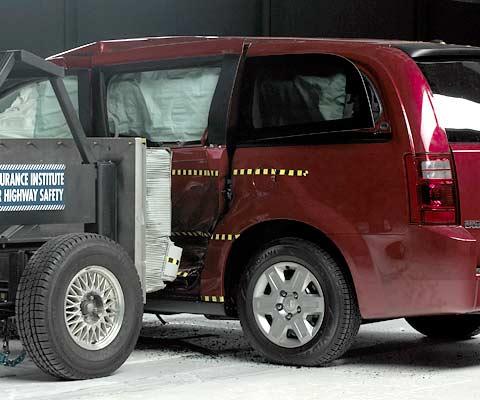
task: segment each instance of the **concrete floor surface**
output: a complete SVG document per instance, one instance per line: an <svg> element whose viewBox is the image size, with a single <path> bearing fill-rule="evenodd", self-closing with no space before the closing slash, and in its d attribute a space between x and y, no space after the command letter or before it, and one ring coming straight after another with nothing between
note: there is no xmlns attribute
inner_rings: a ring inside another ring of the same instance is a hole
<svg viewBox="0 0 480 400"><path fill-rule="evenodd" d="M199 316L184 315L166 317L168 324L163 326L152 316L145 317L142 335L135 351L122 368L110 377L88 381L60 382L40 372L29 359L17 368L0 368L0 400L34 399L39 400L103 399L177 400L256 399L280 400L295 399L366 399L370 400L459 399L480 399L480 338L456 343L447 343L430 340L417 333L402 320L398 320L362 326L354 346L343 358L327 368L300 368L271 365L253 351L246 342L238 322L228 321L211 321Z"/></svg>

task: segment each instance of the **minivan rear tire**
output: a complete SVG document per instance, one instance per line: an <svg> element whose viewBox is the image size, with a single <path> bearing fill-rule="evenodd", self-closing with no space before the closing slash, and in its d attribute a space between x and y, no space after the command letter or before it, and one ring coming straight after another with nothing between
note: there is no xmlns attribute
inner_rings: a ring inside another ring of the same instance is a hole
<svg viewBox="0 0 480 400"><path fill-rule="evenodd" d="M288 365L313 366L325 366L340 357L352 344L360 326L361 319L353 285L336 260L325 250L313 243L297 238L282 238L271 242L254 256L243 275L237 297L237 304L240 321L246 337L251 346L271 362ZM309 284L302 283L301 290L291 292L288 290L303 280ZM316 310L314 315L308 315L305 309ZM272 279L278 281L277 288L273 282ZM302 333L306 333L304 338L300 338ZM297 273L300 278L295 278Z"/></svg>
<svg viewBox="0 0 480 400"><path fill-rule="evenodd" d="M480 315L472 314L468 314L466 315L449 315L435 316L413 317L406 318L407 323L418 332L426 336L431 338L455 341L465 340L477 335L480 334Z"/></svg>

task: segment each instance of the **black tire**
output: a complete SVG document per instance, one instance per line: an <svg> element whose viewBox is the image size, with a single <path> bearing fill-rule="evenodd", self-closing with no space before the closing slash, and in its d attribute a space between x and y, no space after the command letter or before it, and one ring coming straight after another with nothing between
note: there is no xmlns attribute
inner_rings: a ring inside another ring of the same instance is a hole
<svg viewBox="0 0 480 400"><path fill-rule="evenodd" d="M142 325L143 305L142 291L138 275L132 261L122 247L105 237L95 234L79 233L60 236L45 243L30 259L20 280L16 301L16 313L19 336L30 357L41 370L60 379L87 379L106 376L118 369L125 361L134 349ZM110 344L101 350L88 350L78 345L71 337L65 321L65 298L68 285L78 272L91 265L104 267L117 279L123 292L126 307L120 329Z"/></svg>
<svg viewBox="0 0 480 400"><path fill-rule="evenodd" d="M454 341L461 340L465 340L477 335L480 334L480 315L450 315L436 316L414 317L406 318L407 323L417 331L426 336L432 338Z"/></svg>
<svg viewBox="0 0 480 400"><path fill-rule="evenodd" d="M311 242L295 238L283 238L272 242L252 259L242 278L237 298L240 321L246 337L253 347L269 360L275 363L290 365L313 366L325 366L341 356L352 344L360 326L361 320L355 293L352 283L345 275L338 264L329 253ZM311 340L302 346L291 348L280 346L267 338L262 332L255 319L253 308L253 292L257 281L268 268L277 263L285 261L297 263L307 268L319 282L323 293L325 305L325 311L319 330Z"/></svg>

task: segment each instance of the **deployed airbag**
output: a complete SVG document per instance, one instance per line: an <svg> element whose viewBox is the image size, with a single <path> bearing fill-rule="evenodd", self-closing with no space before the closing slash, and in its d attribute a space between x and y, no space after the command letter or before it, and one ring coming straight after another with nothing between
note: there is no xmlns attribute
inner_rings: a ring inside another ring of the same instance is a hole
<svg viewBox="0 0 480 400"><path fill-rule="evenodd" d="M109 81L107 96L107 105L110 131L118 135L141 135L153 142L178 142L199 141L207 126L210 106L220 73L220 67L195 68L151 71L144 72L121 74L114 77Z"/></svg>
<svg viewBox="0 0 480 400"><path fill-rule="evenodd" d="M21 139L46 138L70 138L71 134L52 87L49 81L40 81L27 84L14 91L0 100L0 138L17 138ZM78 112L78 83L76 77L70 76L64 79L65 86L75 108Z"/></svg>

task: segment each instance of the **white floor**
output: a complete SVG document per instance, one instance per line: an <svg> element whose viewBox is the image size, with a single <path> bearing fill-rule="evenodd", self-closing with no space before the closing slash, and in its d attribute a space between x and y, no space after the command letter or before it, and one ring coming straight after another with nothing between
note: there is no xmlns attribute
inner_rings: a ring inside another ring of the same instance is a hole
<svg viewBox="0 0 480 400"><path fill-rule="evenodd" d="M179 317L167 317L168 325L163 326L153 317L145 317L143 334L134 353L119 371L109 378L78 382L59 382L43 374L29 360L15 369L0 367L0 399L70 400L75 399L136 399L174 400L258 399L279 400L296 399L369 399L423 399L480 399L480 338L453 344L439 343L427 339L416 333L402 320L374 324L363 326L352 349L333 366L326 368L295 368L270 365L252 351L244 339L238 323L225 321L210 321L202 317L184 315Z"/></svg>

